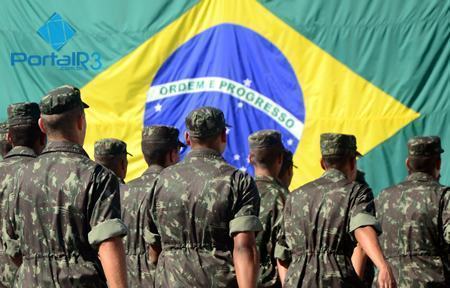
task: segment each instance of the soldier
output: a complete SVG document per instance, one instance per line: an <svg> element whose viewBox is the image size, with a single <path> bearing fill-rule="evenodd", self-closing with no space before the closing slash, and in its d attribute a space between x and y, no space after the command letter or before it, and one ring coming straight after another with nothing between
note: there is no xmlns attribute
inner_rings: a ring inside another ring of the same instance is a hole
<svg viewBox="0 0 450 288"><path fill-rule="evenodd" d="M127 171L128 163L127 155L133 156L127 152L127 147L126 143L118 139L112 138L106 138L96 141L94 145L94 158L96 162L111 170L119 179L123 184L126 176Z"/></svg>
<svg viewBox="0 0 450 288"><path fill-rule="evenodd" d="M42 150L45 145L45 134L42 133L38 125L38 121L40 113L38 104L30 102L11 104L7 109L8 114L9 130L7 137L14 148L5 155L4 159L0 163L0 231L2 231L3 225L3 221L7 216L5 210L6 203L9 196L7 194L14 178L19 168L29 161L37 156ZM12 287L17 269L16 263L20 265L21 259L14 259L16 264L7 256L3 248L4 247L2 237L0 237L0 287Z"/></svg>
<svg viewBox="0 0 450 288"><path fill-rule="evenodd" d="M125 239L125 244L127 259L128 275L129 287L153 287L155 263L150 263L147 246L145 242L145 233L146 229L143 229L142 223L147 223L145 210L149 209L148 204L152 202L149 198L151 189L156 178L163 169L176 163L179 161L179 156L180 148L186 146L178 140L179 134L178 129L168 126L153 126L149 127L144 127L142 134L142 151L148 167L142 176L128 183L126 188L121 194L122 198L122 218L129 230L129 234Z"/></svg>
<svg viewBox="0 0 450 288"><path fill-rule="evenodd" d="M321 135L320 143L322 156L321 165L325 172L321 177L297 189L288 195L282 220L280 232L275 254L279 264L279 273L285 287L364 287L362 283L352 266L351 258L354 248L357 242L381 271L378 281L380 287L395 287L395 280L378 244L376 231L378 223L375 217L375 213L372 192L368 187L354 182L356 175L356 156L361 154L357 153L356 138L352 135L326 133Z"/></svg>
<svg viewBox="0 0 450 288"><path fill-rule="evenodd" d="M256 240L257 246L260 253L260 273L258 287L281 287L281 283L278 276L276 259L274 257L274 251L276 243L276 238L280 227L279 223L288 191L277 179L283 162L283 155L285 150L281 140L281 135L278 131L272 130L260 130L250 135L248 139L250 148L250 152L249 159L255 170L255 181L261 197L261 202L259 219L263 225L263 232L259 233Z"/></svg>
<svg viewBox="0 0 450 288"><path fill-rule="evenodd" d="M292 152L285 148L283 156L283 161L278 177L279 181L283 184L286 189L289 189L293 176L293 169L298 167L294 166L293 160L293 156Z"/></svg>
<svg viewBox="0 0 450 288"><path fill-rule="evenodd" d="M414 137L408 141L408 156L406 163L409 175L405 181L381 192L376 203L379 217L383 232L380 238L380 242L392 266L400 287L450 287L449 255L450 239L450 188L443 186L439 183L442 150L440 138L436 137Z"/></svg>
<svg viewBox="0 0 450 288"><path fill-rule="evenodd" d="M260 197L253 179L247 174L227 164L221 155L226 147L226 126L223 112L218 109L210 107L203 107L190 112L186 119L187 131L185 135L187 143L192 149L184 160L163 170L156 182L152 194L151 215L155 225L147 224L152 234L152 244L160 240L162 250L158 260L155 276L155 287L238 287L255 287L257 278L259 264L255 241L255 232L263 230L258 218Z"/></svg>
<svg viewBox="0 0 450 288"><path fill-rule="evenodd" d="M82 102L79 89L71 86L65 85L50 91L40 102L41 117L38 122L41 129L47 134L48 142L41 155L27 163L14 182L12 201L8 201L9 207L9 219L6 235L10 238L6 239L8 255L22 254L23 262L19 269L14 287L106 287L105 279L110 287L126 287L125 255L121 237L127 234L127 230L120 218L119 182L112 172L90 160L82 146L85 137L86 125L84 110L88 106Z"/></svg>
<svg viewBox="0 0 450 288"><path fill-rule="evenodd" d="M12 149L12 145L8 142L7 138L8 130L8 126L7 122L1 122L0 125L0 160Z"/></svg>

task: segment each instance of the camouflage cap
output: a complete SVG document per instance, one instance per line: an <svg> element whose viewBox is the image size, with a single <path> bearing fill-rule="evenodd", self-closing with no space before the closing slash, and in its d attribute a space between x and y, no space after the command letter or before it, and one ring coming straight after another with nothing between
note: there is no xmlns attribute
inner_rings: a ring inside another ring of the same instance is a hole
<svg viewBox="0 0 450 288"><path fill-rule="evenodd" d="M273 148L277 147L284 150L284 146L283 146L281 138L281 134L279 131L273 130L260 130L256 132L255 132L248 137L248 141L249 143L250 149L256 149Z"/></svg>
<svg viewBox="0 0 450 288"><path fill-rule="evenodd" d="M0 141L2 141L7 140L8 128L8 124L5 120L5 122L0 122Z"/></svg>
<svg viewBox="0 0 450 288"><path fill-rule="evenodd" d="M444 152L441 146L441 141L440 137L436 136L419 136L411 138L408 142L408 155L411 156L425 156L425 157L429 156L438 155Z"/></svg>
<svg viewBox="0 0 450 288"><path fill-rule="evenodd" d="M89 106L81 100L80 90L73 86L68 85L64 85L50 91L41 99L40 106L41 113L47 115L60 114L78 107L84 108L88 108Z"/></svg>
<svg viewBox="0 0 450 288"><path fill-rule="evenodd" d="M350 155L361 156L361 154L357 151L356 138L354 135L350 135L334 133L325 133L320 135L320 145L322 156L339 156Z"/></svg>
<svg viewBox="0 0 450 288"><path fill-rule="evenodd" d="M33 102L23 102L21 103L15 103L8 106L7 110L8 118L8 122L9 126L13 126L27 124L32 124L37 123L40 116L40 112L39 105Z"/></svg>
<svg viewBox="0 0 450 288"><path fill-rule="evenodd" d="M107 138L96 141L94 145L94 155L97 156L117 156L121 155L126 154L133 156L131 154L127 152L127 147L126 143L118 139L112 138Z"/></svg>
<svg viewBox="0 0 450 288"><path fill-rule="evenodd" d="M150 144L165 146L172 147L186 147L186 145L179 140L179 130L175 127L160 125L155 125L151 126L144 127L142 134L142 142Z"/></svg>
<svg viewBox="0 0 450 288"><path fill-rule="evenodd" d="M217 135L222 132L225 127L229 127L225 121L224 115L222 111L216 108L212 107L203 107L194 110L189 113L185 120L185 123L190 135L190 136L198 138L205 138Z"/></svg>

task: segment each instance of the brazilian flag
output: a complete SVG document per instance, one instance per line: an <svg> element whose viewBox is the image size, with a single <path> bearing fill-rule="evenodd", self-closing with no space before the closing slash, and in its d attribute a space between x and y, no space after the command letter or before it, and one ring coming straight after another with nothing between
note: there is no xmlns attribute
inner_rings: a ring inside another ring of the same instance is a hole
<svg viewBox="0 0 450 288"><path fill-rule="evenodd" d="M0 94L1 100L0 119L5 120L7 104L24 101L38 101L48 90L66 83L81 87L83 100L91 106L87 111L88 130L85 147L90 154L93 150L93 143L99 138L114 137L127 141L131 153L128 180L139 176L146 167L140 149L141 131L144 125L169 124L185 131L184 118L191 109L207 105L221 108L232 127L227 130L229 142L224 156L230 163L243 170L253 172L248 162L247 136L254 131L267 128L281 130L285 147L293 151L296 167L292 189L311 180L322 174L320 166L319 135L324 132L352 133L357 136L359 149L364 155L358 163L375 192L402 180L406 175L405 163L407 140L414 135L438 135L442 138L444 149L450 152L449 27L450 1L434 0L383 1L363 0L172 0L24 1L5 1L0 10ZM450 184L450 160L444 156L441 183Z"/></svg>

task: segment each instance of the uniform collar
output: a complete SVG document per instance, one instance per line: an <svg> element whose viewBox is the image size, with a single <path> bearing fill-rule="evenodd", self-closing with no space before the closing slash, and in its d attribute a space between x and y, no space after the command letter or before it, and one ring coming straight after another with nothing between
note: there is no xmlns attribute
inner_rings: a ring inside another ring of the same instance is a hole
<svg viewBox="0 0 450 288"><path fill-rule="evenodd" d="M334 182L342 181L343 180L347 179L346 175L341 171L333 168L325 171L321 177L332 180Z"/></svg>
<svg viewBox="0 0 450 288"><path fill-rule="evenodd" d="M161 166L157 164L153 164L151 165L147 168L143 174L144 175L159 174L164 168Z"/></svg>
<svg viewBox="0 0 450 288"><path fill-rule="evenodd" d="M257 181L270 182L277 182L277 181L274 177L270 176L266 176L259 175L255 176L255 180Z"/></svg>
<svg viewBox="0 0 450 288"><path fill-rule="evenodd" d="M66 141L60 141L62 142L56 141L50 141L52 142L48 142L45 148L42 153L42 154L55 152L68 152L82 155L88 158L89 158L88 154L85 151L81 145L72 142Z"/></svg>
<svg viewBox="0 0 450 288"><path fill-rule="evenodd" d="M223 159L221 153L213 149L207 148L202 148L198 149L195 149L190 151L186 157L186 158L197 157L214 158L218 158Z"/></svg>
<svg viewBox="0 0 450 288"><path fill-rule="evenodd" d="M407 180L412 181L429 182L437 182L437 180L429 174L422 172L412 172L407 178Z"/></svg>
<svg viewBox="0 0 450 288"><path fill-rule="evenodd" d="M11 157L18 156L32 157L34 158L37 156L33 149L30 148L25 146L15 146L6 154L4 158L6 159Z"/></svg>

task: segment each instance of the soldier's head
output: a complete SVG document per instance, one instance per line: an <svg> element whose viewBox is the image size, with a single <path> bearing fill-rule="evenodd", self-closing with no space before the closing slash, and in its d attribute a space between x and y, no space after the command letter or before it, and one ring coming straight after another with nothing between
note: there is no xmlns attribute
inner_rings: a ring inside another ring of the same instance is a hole
<svg viewBox="0 0 450 288"><path fill-rule="evenodd" d="M256 175L268 174L273 177L277 178L282 165L283 159L284 147L281 138L280 132L273 130L261 130L252 134L248 137L248 141L250 150L249 159L250 163L254 166Z"/></svg>
<svg viewBox="0 0 450 288"><path fill-rule="evenodd" d="M126 176L128 164L127 155L132 155L127 152L127 147L126 143L118 139L112 138L107 138L96 141L94 145L94 157L96 162L104 166L114 172L116 176L123 180Z"/></svg>
<svg viewBox="0 0 450 288"><path fill-rule="evenodd" d="M84 111L84 109L90 107L82 101L80 91L78 88L68 85L64 85L52 90L45 95L40 102L41 118L39 121L39 125L43 131L47 134L48 139L52 141L70 141L78 144L83 145L86 132L86 121Z"/></svg>
<svg viewBox="0 0 450 288"><path fill-rule="evenodd" d="M46 143L46 137L39 127L38 122L40 115L39 105L37 103L29 102L23 102L21 103L16 103L9 105L7 110L8 114L8 140L12 145L13 147L18 146L25 146L31 148L38 154L40 154Z"/></svg>
<svg viewBox="0 0 450 288"><path fill-rule="evenodd" d="M356 138L354 135L350 135L334 133L325 133L321 134L320 141L321 152L322 156L321 163L322 168L326 170L331 169L335 169L339 170L345 174L349 180L354 181L356 178L357 168L356 161L356 157L362 155L357 151Z"/></svg>
<svg viewBox="0 0 450 288"><path fill-rule="evenodd" d="M12 145L11 144L8 140L8 126L7 122L1 122L0 125L0 156L3 157L12 149Z"/></svg>
<svg viewBox="0 0 450 288"><path fill-rule="evenodd" d="M213 107L204 107L191 111L188 115L185 120L187 131L185 135L186 143L191 146L192 149L205 148L210 148L222 153L224 152L227 143L226 130L228 126L225 121L224 115L222 111Z"/></svg>
<svg viewBox="0 0 450 288"><path fill-rule="evenodd" d="M436 136L422 136L411 138L408 142L408 157L406 161L406 165L408 169L409 173L420 172L426 173L432 176L437 179L440 177L441 155L444 151L441 146L441 142L440 137Z"/></svg>
<svg viewBox="0 0 450 288"><path fill-rule="evenodd" d="M144 127L142 134L142 151L145 159L148 165L158 165L165 168L178 162L179 158L180 149L187 146L179 140L179 130L175 127L159 125L152 126Z"/></svg>
<svg viewBox="0 0 450 288"><path fill-rule="evenodd" d="M293 162L293 153L287 149L285 149L283 153L283 160L281 168L278 177L281 182L287 189L290 185L293 177L293 169L295 166Z"/></svg>

